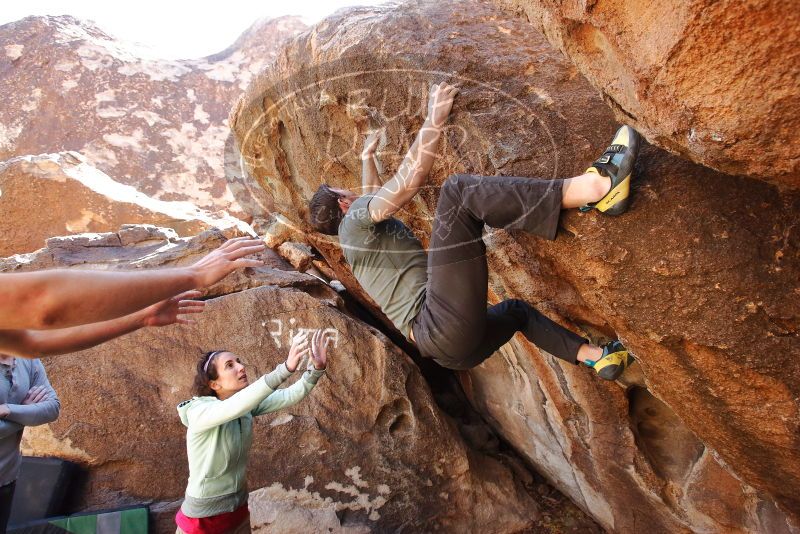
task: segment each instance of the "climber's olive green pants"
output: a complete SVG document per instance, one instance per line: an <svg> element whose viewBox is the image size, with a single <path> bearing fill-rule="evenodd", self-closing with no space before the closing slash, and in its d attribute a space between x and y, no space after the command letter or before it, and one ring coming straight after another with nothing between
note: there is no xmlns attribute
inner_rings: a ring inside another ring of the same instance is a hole
<svg viewBox="0 0 800 534"><path fill-rule="evenodd" d="M575 363L579 347L587 341L545 317L523 300L507 300L487 309L488 273L485 244L482 239L483 225L510 230L518 229L552 240L556 236L562 200L562 180L456 175L450 177L441 188L428 255L428 277L425 303L412 324L414 338L422 354L451 369L468 369L481 363L520 331L539 348L561 359Z"/></svg>

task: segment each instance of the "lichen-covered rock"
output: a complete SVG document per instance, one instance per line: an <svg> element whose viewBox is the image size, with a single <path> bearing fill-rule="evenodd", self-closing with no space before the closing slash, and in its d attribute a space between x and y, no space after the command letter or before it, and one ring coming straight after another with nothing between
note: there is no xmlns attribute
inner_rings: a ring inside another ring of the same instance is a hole
<svg viewBox="0 0 800 534"><path fill-rule="evenodd" d="M778 0L754 2L721 1L595 0L565 2L554 0L495 0L499 4L512 7L541 29L554 45L564 51L616 112L617 119L632 125L644 133L650 142L710 167L735 175L747 175L800 188L800 103L796 95L800 73L800 12L792 4Z"/></svg>
<svg viewBox="0 0 800 534"><path fill-rule="evenodd" d="M482 365L460 376L473 403L512 446L606 528L617 531L796 532L800 525L799 366L797 277L800 270L797 229L800 196L761 182L726 176L648 146L640 156L632 210L619 218L565 211L557 240L549 242L519 233L488 230L491 301L514 297L534 302L545 314L593 337L621 337L640 360L625 383L605 383L586 368L572 367L541 353L519 336ZM445 79L461 87L427 187L399 216L427 243L440 184L452 173L565 178L582 172L607 144L618 125L597 92L530 24L478 2L409 2L400 7L360 8L338 13L288 45L274 69L256 80L234 110L231 121L246 168L271 196L275 208L301 228L311 194L321 182L357 190L360 183L360 148L367 130L383 129L378 150L384 182L394 172L423 120L428 84ZM320 251L343 284L369 308L370 303L342 260L335 239L309 232L306 240Z"/></svg>
<svg viewBox="0 0 800 534"><path fill-rule="evenodd" d="M187 200L206 210L226 210L242 218L265 214L266 207L257 189L250 186L247 177L236 175L228 139L227 115L234 99L246 87L252 77L274 59L280 43L305 29L305 25L295 16L257 22L226 50L199 60L166 60L153 58L151 51L111 37L92 24L66 16L54 17L29 17L0 27L0 91L5 103L0 109L0 160L31 154L76 151L87 157L90 163L122 183L132 186L147 195L165 201Z"/></svg>
<svg viewBox="0 0 800 534"><path fill-rule="evenodd" d="M90 164L77 152L35 156L22 156L0 163L0 226L4 230L0 234L0 257L32 252L42 247L48 238L75 233L112 231L124 224L150 224L172 228L181 236L194 235L212 227L224 229L232 228L242 234L254 232L244 222L224 213L211 214L185 201L161 201L149 197L131 187L117 182Z"/></svg>

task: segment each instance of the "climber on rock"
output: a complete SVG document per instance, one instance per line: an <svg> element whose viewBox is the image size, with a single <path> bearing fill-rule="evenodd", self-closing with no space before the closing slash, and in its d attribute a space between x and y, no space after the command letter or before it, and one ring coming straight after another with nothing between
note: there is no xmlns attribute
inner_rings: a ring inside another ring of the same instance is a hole
<svg viewBox="0 0 800 534"><path fill-rule="evenodd" d="M210 351L198 360L194 389L196 396L177 407L181 421L186 427L187 453L189 464L189 478L184 501L176 516L177 533L228 533L241 534L250 532L246 468L252 439L253 418L291 406L303 399L315 386L327 367L327 345L330 338L321 330L316 330L309 341L307 331L294 336L287 359L272 371L249 384L245 367L237 355L225 350ZM297 368L301 360L307 353L309 357L309 366L300 379L287 388L277 389Z"/></svg>
<svg viewBox="0 0 800 534"><path fill-rule="evenodd" d="M211 286L238 268L262 266L263 261L244 257L265 250L262 240L242 237L231 239L190 266L136 271L51 270L25 273L0 274L0 352L19 357L34 358L83 350L140 328L192 322L181 315L203 312L204 302L195 299L202 294L194 289Z"/></svg>
<svg viewBox="0 0 800 534"><path fill-rule="evenodd" d="M614 216L625 212L629 204L631 175L639 146L639 135L627 125L619 129L611 144L583 175L561 180L547 180L514 177L453 175L441 186L428 253L410 230L392 216L413 199L425 182L436 156L437 143L458 91L456 87L443 83L431 86L425 122L396 174L385 184L380 184L375 160L376 136L367 137L363 154L362 195L322 184L313 196L309 208L311 225L321 233L339 236L342 251L359 282L398 329L419 348L421 354L450 369L468 369L480 364L520 331L530 342L556 357L575 364L582 362L595 369L602 379L616 380L634 360L618 340L599 347L547 318L523 300L511 299L487 308L488 269L482 233L485 224L495 228L520 229L551 240L555 239L561 208L595 209Z"/></svg>

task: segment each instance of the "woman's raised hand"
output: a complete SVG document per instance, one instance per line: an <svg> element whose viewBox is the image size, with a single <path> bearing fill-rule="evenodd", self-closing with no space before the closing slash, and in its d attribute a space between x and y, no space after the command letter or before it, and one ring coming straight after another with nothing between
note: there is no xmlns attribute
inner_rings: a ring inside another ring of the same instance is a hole
<svg viewBox="0 0 800 534"><path fill-rule="evenodd" d="M316 370L320 370L325 369L327 365L327 345L331 338L322 330L316 330L313 336L311 344L311 359Z"/></svg>
<svg viewBox="0 0 800 534"><path fill-rule="evenodd" d="M308 331L302 330L293 337L288 357L286 361L286 367L290 372L294 372L303 356L305 356L309 351Z"/></svg>

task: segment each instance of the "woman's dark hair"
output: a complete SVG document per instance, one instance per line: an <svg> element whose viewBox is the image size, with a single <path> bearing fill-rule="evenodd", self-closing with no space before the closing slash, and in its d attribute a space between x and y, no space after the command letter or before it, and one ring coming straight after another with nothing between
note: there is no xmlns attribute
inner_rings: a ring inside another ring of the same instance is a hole
<svg viewBox="0 0 800 534"><path fill-rule="evenodd" d="M193 391L194 395L199 396L216 396L216 392L209 385L210 381L217 379L219 375L218 374L215 361L218 355L227 351L221 350L206 352L198 361L196 371L196 375L194 380Z"/></svg>
<svg viewBox="0 0 800 534"><path fill-rule="evenodd" d="M317 231L327 235L337 235L339 225L344 216L338 203L341 195L335 192L327 184L322 184L314 194L309 203L309 221L312 227Z"/></svg>

